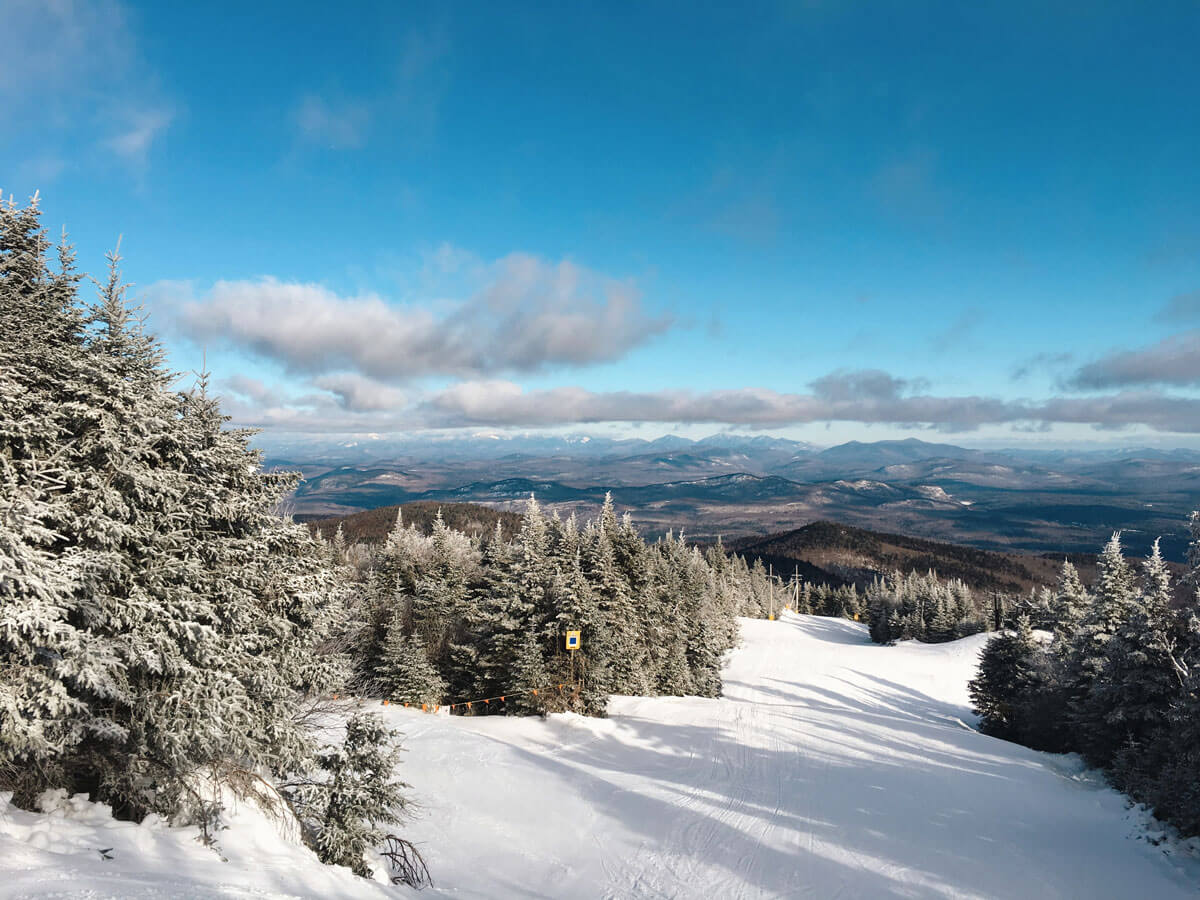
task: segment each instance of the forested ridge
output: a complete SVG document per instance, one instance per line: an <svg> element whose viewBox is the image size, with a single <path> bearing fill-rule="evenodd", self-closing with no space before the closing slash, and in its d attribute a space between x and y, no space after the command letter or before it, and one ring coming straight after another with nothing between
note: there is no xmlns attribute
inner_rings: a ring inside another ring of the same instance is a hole
<svg viewBox="0 0 1200 900"><path fill-rule="evenodd" d="M326 540L331 540L340 527L343 539L349 544L361 543L380 544L387 538L401 513L406 524L416 527L426 534L431 533L435 520L440 518L444 524L457 531L476 537L492 534L498 521L506 538L512 538L520 528L521 514L472 503L444 503L432 501L417 501L404 504L386 506L338 517L325 517L307 520L297 516L297 521L305 521Z"/></svg>

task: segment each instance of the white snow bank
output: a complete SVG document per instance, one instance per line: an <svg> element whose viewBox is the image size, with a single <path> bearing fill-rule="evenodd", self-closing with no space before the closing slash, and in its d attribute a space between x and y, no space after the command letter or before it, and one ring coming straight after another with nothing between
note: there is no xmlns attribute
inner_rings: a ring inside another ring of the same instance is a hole
<svg viewBox="0 0 1200 900"><path fill-rule="evenodd" d="M565 715L542 720L431 716L391 706L379 710L407 735L401 777L412 784L419 817L403 831L422 847L438 887L425 895L470 898L541 897L1191 897L1200 885L1200 863L1187 847L1145 827L1147 818L1072 757L1047 756L973 732L966 687L986 635L940 645L873 646L860 624L789 614L777 622L742 620L744 646L731 655L724 698L614 698L606 721ZM8 811L0 816L0 896L174 897L249 896L369 897L407 893L321 866L252 810L238 811L233 828L219 836L225 864L193 840L194 832L114 823L102 807L75 802L65 817ZM95 848L112 845L114 859L102 861Z"/></svg>
<svg viewBox="0 0 1200 900"><path fill-rule="evenodd" d="M396 895L386 888L356 877L348 869L321 865L313 853L290 838L288 824L252 805L229 800L228 827L215 834L215 848L204 847L195 828L171 828L153 816L139 825L112 819L110 807L88 801L86 794L68 798L61 792L47 792L41 799L42 813L25 812L10 805L10 795L0 795L0 898L58 897L117 898L177 898L387 897Z"/></svg>

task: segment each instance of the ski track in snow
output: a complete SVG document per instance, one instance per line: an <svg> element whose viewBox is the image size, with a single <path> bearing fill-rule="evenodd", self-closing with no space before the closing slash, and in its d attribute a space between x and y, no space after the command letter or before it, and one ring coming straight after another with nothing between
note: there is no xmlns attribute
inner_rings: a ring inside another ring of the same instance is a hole
<svg viewBox="0 0 1200 900"><path fill-rule="evenodd" d="M607 720L560 714L547 719L433 717L394 706L380 709L405 735L406 756L400 772L420 810L402 832L421 846L437 884L423 895L463 898L872 898L876 897L1065 898L1195 897L1200 891L1198 842L1149 843L1145 816L1073 757L1042 754L975 733L966 690L986 635L940 645L873 646L862 626L842 620L786 615L780 621L742 620L743 646L730 656L723 699L614 697ZM146 859L129 850L108 863L85 857L87 841L49 835L47 817L0 810L0 897L369 897L405 894L314 863L307 851L269 835L269 825L236 827L219 838L229 863L223 865L175 828L138 837ZM184 864L154 868L169 840Z"/></svg>

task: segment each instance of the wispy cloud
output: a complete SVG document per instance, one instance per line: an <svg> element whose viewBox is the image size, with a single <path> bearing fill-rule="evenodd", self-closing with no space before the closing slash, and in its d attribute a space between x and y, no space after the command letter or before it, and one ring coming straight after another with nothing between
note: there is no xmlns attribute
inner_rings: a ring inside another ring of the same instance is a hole
<svg viewBox="0 0 1200 900"><path fill-rule="evenodd" d="M1114 429L1140 424L1162 431L1200 432L1200 400L1170 397L1155 393L1124 393L1102 398L1059 398L1035 404L975 396L945 397L922 395L832 399L814 394L787 394L759 388L698 393L682 391L592 393L575 387L527 392L506 381L458 385L425 402L420 409L429 424L441 427L476 425L542 426L603 422L719 423L764 428L820 422L850 422L934 427L946 431L970 431L984 425L1023 423L1074 423Z"/></svg>
<svg viewBox="0 0 1200 900"><path fill-rule="evenodd" d="M1082 366L1062 381L1062 387L1074 390L1101 390L1115 388L1142 388L1154 386L1200 387L1200 328L1194 327L1139 348L1116 350ZM1154 317L1160 321L1179 325L1200 323L1200 290L1174 295Z"/></svg>
<svg viewBox="0 0 1200 900"><path fill-rule="evenodd" d="M1055 370L1072 363L1075 354L1068 352L1042 352L1029 357L1019 363L1011 369L1010 378L1014 381L1025 380L1035 372L1043 370Z"/></svg>
<svg viewBox="0 0 1200 900"><path fill-rule="evenodd" d="M809 384L816 398L833 403L845 403L857 401L894 401L899 399L903 394L928 389L928 382L923 379L912 380L895 377L881 370L864 370L850 371L840 370L815 380Z"/></svg>
<svg viewBox="0 0 1200 900"><path fill-rule="evenodd" d="M360 101L332 101L315 94L308 94L301 99L295 112L295 123L300 135L306 142L334 149L353 149L361 147L365 143L371 119L370 105Z"/></svg>
<svg viewBox="0 0 1200 900"><path fill-rule="evenodd" d="M174 105L165 97L157 78L140 53L125 5L113 0L6 0L0 3L0 34L4 44L0 56L0 128L14 129L19 121L22 133L32 136L22 173L43 181L48 173L99 158L91 150L99 147L142 175L152 144L164 134L174 118Z"/></svg>
<svg viewBox="0 0 1200 900"><path fill-rule="evenodd" d="M355 150L366 146L373 133L390 127L392 132L401 134L406 143L427 143L435 133L441 101L449 82L449 41L445 27L436 26L411 31L400 38L395 60L380 89L358 96L351 96L339 91L311 91L299 97L292 118L297 134L303 143L333 150Z"/></svg>
<svg viewBox="0 0 1200 900"><path fill-rule="evenodd" d="M945 327L930 338L930 345L935 351L944 352L958 348L971 337L980 325L986 320L987 314L983 308L971 306L962 312Z"/></svg>
<svg viewBox="0 0 1200 900"><path fill-rule="evenodd" d="M1175 295L1158 314L1157 318L1163 321L1179 323L1200 321L1200 290Z"/></svg>
<svg viewBox="0 0 1200 900"><path fill-rule="evenodd" d="M904 218L924 220L939 217L947 210L950 196L937 180L937 159L934 153L925 149L917 149L905 155L897 157L883 164L874 174L869 183L869 192L885 209Z"/></svg>
<svg viewBox="0 0 1200 900"><path fill-rule="evenodd" d="M64 91L75 95L93 89L96 80L118 77L129 67L134 51L134 43L122 4L106 0L6 0L0 6L0 33L3 37L3 51L0 55L0 96L6 100L1 107L17 112L27 112L40 105L40 95L54 102Z"/></svg>
<svg viewBox="0 0 1200 900"><path fill-rule="evenodd" d="M119 131L102 141L102 145L115 154L128 164L140 167L145 165L152 145L166 130L172 122L173 114L168 108L149 108L138 110L130 110L124 115L125 123Z"/></svg>

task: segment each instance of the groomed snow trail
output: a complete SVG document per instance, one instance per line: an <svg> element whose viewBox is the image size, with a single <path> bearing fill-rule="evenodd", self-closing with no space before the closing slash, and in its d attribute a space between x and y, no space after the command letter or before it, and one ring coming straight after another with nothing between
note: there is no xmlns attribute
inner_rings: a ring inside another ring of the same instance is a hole
<svg viewBox="0 0 1200 900"><path fill-rule="evenodd" d="M1042 754L976 733L966 690L986 635L943 645L874 646L861 625L841 620L789 615L778 621L742 620L743 646L731 655L723 699L613 698L608 721L558 715L547 721L421 717L399 709L391 714L408 735L404 777L413 783L427 808L407 833L424 845L440 890L458 897L847 897L1195 897L1200 890L1200 863L1146 843L1140 817L1073 758Z"/></svg>
<svg viewBox="0 0 1200 900"><path fill-rule="evenodd" d="M1072 758L1041 754L975 733L965 689L986 636L940 645L873 646L861 625L840 620L790 615L777 622L742 620L743 643L726 667L724 698L614 698L605 721L563 714L546 719L434 717L396 707L379 708L405 735L406 756L401 773L420 809L403 833L421 845L438 886L422 895L467 898L1013 897L1154 898L1195 897L1200 891L1200 860L1169 842L1155 847L1145 840L1144 817ZM230 863L222 865L178 832L131 827L113 861L101 862L90 847L117 832L100 830L84 839L39 817L10 810L8 827L0 805L0 897L49 896L123 897L380 896L387 890L314 863L306 850L272 838L269 825L248 823L219 838Z"/></svg>

